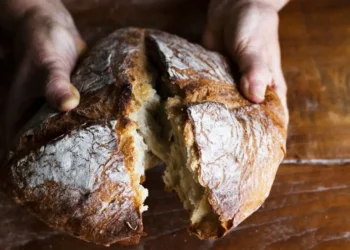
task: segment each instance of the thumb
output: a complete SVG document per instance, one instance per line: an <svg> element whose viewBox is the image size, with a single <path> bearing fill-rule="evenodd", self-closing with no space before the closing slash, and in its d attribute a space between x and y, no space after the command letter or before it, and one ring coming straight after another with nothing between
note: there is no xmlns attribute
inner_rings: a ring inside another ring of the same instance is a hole
<svg viewBox="0 0 350 250"><path fill-rule="evenodd" d="M74 85L70 83L70 75L69 71L63 70L58 63L58 65L48 69L48 79L47 83L45 87L45 92L44 94L46 98L50 105L60 111L68 111L78 106L80 99L80 95L78 91L74 86Z"/></svg>
<svg viewBox="0 0 350 250"><path fill-rule="evenodd" d="M44 94L49 104L53 107L60 111L68 111L75 108L79 103L80 99L80 95L78 91L75 87L70 81L70 75L75 65L77 59L86 49L86 45L84 41L78 35L73 39L69 39L73 36L66 38L65 43L63 42L57 43L53 42L52 47L59 53L58 57L46 64L48 74L47 80L45 85ZM66 33L60 32L56 29L54 35L55 36L67 34L66 30L63 31ZM75 51L68 53L70 48L72 48L75 47ZM70 41L73 45L69 46Z"/></svg>
<svg viewBox="0 0 350 250"><path fill-rule="evenodd" d="M242 74L240 82L241 90L246 97L250 100L254 102L259 103L263 102L265 98L265 94L267 86L272 84L273 77L271 72L266 63L263 57L263 53L257 51L249 48L247 48L238 55L237 60L240 70Z"/></svg>

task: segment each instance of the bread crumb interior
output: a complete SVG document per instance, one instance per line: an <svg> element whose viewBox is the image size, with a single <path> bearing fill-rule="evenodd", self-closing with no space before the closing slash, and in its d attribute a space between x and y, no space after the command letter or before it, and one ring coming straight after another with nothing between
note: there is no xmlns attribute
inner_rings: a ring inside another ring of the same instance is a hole
<svg viewBox="0 0 350 250"><path fill-rule="evenodd" d="M132 113L129 118L137 123L138 127L134 132L134 139L137 155L135 170L140 177L140 191L143 195L142 202L146 199L148 192L141 184L145 170L155 165L154 158L158 159L166 164L166 169L163 177L167 191L175 191L183 204L184 208L190 213L191 227L195 228L204 222L212 221L212 225L217 225L219 218L212 210L208 200L208 195L203 186L199 183L198 176L199 159L194 143L185 142L184 133L186 118L182 109L183 105L181 94L177 88L170 84L166 76L159 74L162 70L154 70L158 67L152 64L152 57L157 55L151 54L148 59L148 66L152 72L146 77L137 77L138 81L132 92L134 101L139 103L139 107L136 112ZM185 132L193 137L191 128ZM201 239L201 232L196 232ZM147 209L144 205L141 210Z"/></svg>

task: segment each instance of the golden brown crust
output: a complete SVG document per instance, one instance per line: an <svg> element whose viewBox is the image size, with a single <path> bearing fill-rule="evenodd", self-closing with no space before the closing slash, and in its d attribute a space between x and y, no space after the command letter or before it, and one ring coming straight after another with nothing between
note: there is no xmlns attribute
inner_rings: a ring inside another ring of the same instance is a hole
<svg viewBox="0 0 350 250"><path fill-rule="evenodd" d="M130 175L122 155L114 153L118 146L113 124L106 123L90 125L70 132L55 139L39 149L35 150L11 165L11 173L6 178L7 190L14 199L49 225L62 230L82 239L105 245L109 245L117 240L121 240L136 236L140 237L142 233L142 225L140 212L134 204L135 191L132 187ZM95 142L98 135L98 144Z"/></svg>
<svg viewBox="0 0 350 250"><path fill-rule="evenodd" d="M268 89L265 102L260 105L250 103L240 94L230 72L230 68L225 58L214 52L210 52L197 45L190 44L183 39L156 31L151 31L148 46L158 53L153 52L153 57L158 57L158 63L165 73L169 90L179 97L168 101L169 118L185 115L181 131L188 148L195 147L195 154L199 161L197 172L199 184L204 187L207 198L212 210L218 217L204 218L197 224L191 225L190 230L201 238L206 239L221 237L261 206L269 194L277 169L285 154L286 131L285 122L285 115L280 100L272 91Z"/></svg>
<svg viewBox="0 0 350 250"><path fill-rule="evenodd" d="M184 104L209 101L222 103L231 109L252 104L240 94L232 77L232 73L226 59L218 53L209 51L198 45L190 43L184 39L158 31L149 31L146 39L148 40L149 50L156 50L158 53L153 52L158 58L157 62L171 85L174 85L173 89L177 89L182 90L175 94L182 96Z"/></svg>
<svg viewBox="0 0 350 250"><path fill-rule="evenodd" d="M260 105L252 104L241 95L233 78L227 60L217 53L208 51L183 39L159 31L136 29L123 29L112 34L91 50L74 75L72 80L80 91L82 98L79 107L65 114L58 114L45 105L22 131L6 167L1 169L2 185L13 198L49 225L67 232L79 238L99 244L107 245L117 242L121 244L136 244L144 233L141 216L144 194L138 183L144 179L135 166L139 164L137 144L134 133L140 126L133 116L151 96L153 80L158 76L149 66L147 54L158 64L163 80L160 87L166 97L173 96L167 100L168 118L181 120L181 132L186 146L198 161L195 175L196 179L205 190L205 197L212 212L190 227L190 231L205 239L220 237L236 226L259 207L268 195L278 166L285 153L286 130L283 111L280 101L272 91L268 90L265 102Z"/></svg>
<svg viewBox="0 0 350 250"><path fill-rule="evenodd" d="M139 62L139 58L143 53L143 31L136 29L128 29L115 32L101 42L90 51L72 78L82 96L80 106L73 111L62 114L55 112L45 105L23 130L14 154L3 171L6 178L3 183L8 193L17 201L49 225L62 230L82 239L99 244L108 245L120 241L124 244L136 244L143 233L141 214L143 199L139 189L140 177L134 174L133 159L135 148L131 137L122 137L136 125L123 117L139 106L132 102L132 95L125 90L132 87L132 72L138 67L145 68Z"/></svg>

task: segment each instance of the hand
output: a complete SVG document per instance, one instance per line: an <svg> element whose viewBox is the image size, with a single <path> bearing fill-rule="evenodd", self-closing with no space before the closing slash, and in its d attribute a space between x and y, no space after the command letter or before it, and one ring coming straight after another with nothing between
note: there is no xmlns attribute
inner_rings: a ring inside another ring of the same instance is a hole
<svg viewBox="0 0 350 250"><path fill-rule="evenodd" d="M6 119L7 135L12 137L16 125L32 102L39 97L45 97L49 104L53 107L61 111L68 111L74 108L78 105L80 99L78 90L70 83L70 75L75 65L79 54L85 49L85 45L78 32L70 15L60 1L56 0L51 1L41 0L5 0L4 9L6 13L11 13L10 17L4 23L18 26L14 29L14 37L17 44L15 48L19 65L15 79L10 90L7 106Z"/></svg>
<svg viewBox="0 0 350 250"><path fill-rule="evenodd" d="M269 85L275 90L286 109L286 92L287 88L281 67L280 56L280 50L278 38L278 11L286 4L287 0L212 0L209 7L208 20L207 26L203 38L203 44L209 49L228 52L238 65L241 74L240 87L243 94L252 102L261 103L264 99L266 89Z"/></svg>

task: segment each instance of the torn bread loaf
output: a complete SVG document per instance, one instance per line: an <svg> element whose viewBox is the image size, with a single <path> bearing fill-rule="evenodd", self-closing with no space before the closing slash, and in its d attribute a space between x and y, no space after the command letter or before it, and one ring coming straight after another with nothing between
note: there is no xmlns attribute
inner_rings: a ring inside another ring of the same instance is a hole
<svg viewBox="0 0 350 250"><path fill-rule="evenodd" d="M240 94L234 81L227 61L217 53L208 51L197 45L189 43L183 39L159 32L153 31L146 37L148 47L147 52L152 51L151 56L162 72L163 86L171 97L166 100L166 112L171 125L171 135L172 141L168 159L164 159L167 165L164 180L168 189L175 190L185 207L191 214L191 222L190 231L203 239L210 239L223 236L232 228L236 226L261 206L269 194L277 169L285 154L286 131L285 116L280 100L271 90L267 91L265 103L259 105L250 103Z"/></svg>
<svg viewBox="0 0 350 250"><path fill-rule="evenodd" d="M191 216L190 231L205 240L222 236L259 208L268 195L277 169L285 154L286 129L285 116L280 100L272 91L268 90L265 103L259 105L250 103L240 94L232 77L229 65L224 57L214 52L210 52L179 37L158 31L129 28L116 31L91 50L74 75L72 80L81 93L81 104L74 110L64 114L56 113L45 106L24 128L5 167L1 169L4 188L15 200L51 226L62 230L82 239L99 244L108 245L113 243L134 244L138 242L143 233L141 213L146 209L143 204L148 192L140 185L144 179L144 171L160 160L165 162L167 166L164 178L167 189L175 191Z"/></svg>
<svg viewBox="0 0 350 250"><path fill-rule="evenodd" d="M144 116L160 101L152 85L155 79L148 65L144 45L144 32L136 29L128 29L115 32L96 45L88 54L71 79L81 93L81 103L75 110L65 113L57 113L45 105L25 128L6 167L2 169L5 189L15 200L50 226L64 231L78 238L99 244L108 245L117 242L124 244L136 244L143 234L142 213L146 208L143 203L148 194L140 184L144 178L144 171L155 158L146 144L143 135L150 132L141 125Z"/></svg>

